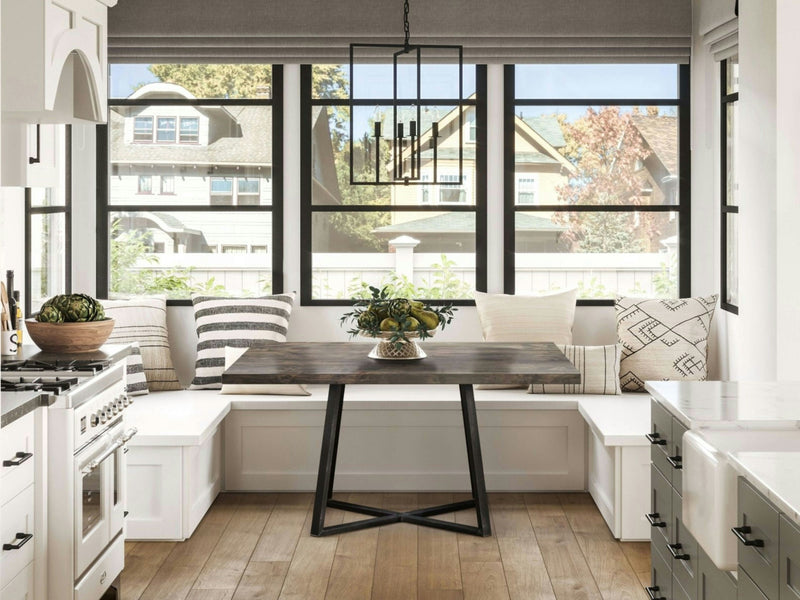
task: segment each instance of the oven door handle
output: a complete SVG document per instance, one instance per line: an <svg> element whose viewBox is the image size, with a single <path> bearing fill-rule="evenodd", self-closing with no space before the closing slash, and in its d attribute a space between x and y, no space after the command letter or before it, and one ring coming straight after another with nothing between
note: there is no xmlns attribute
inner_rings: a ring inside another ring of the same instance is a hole
<svg viewBox="0 0 800 600"><path fill-rule="evenodd" d="M103 453L81 469L82 476L88 475L98 468L100 464L113 454L138 433L137 428L132 427L119 438L107 449Z"/></svg>

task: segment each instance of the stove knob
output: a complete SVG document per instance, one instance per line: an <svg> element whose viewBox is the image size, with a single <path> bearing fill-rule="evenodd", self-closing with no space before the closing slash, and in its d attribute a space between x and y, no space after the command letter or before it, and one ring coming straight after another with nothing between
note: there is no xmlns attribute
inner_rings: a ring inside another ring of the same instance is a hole
<svg viewBox="0 0 800 600"><path fill-rule="evenodd" d="M102 424L106 423L108 419L107 414L105 410L101 410L100 412L99 410L100 418L99 417L101 425Z"/></svg>
<svg viewBox="0 0 800 600"><path fill-rule="evenodd" d="M123 401L123 396L121 396L117 398L116 403L117 408L121 411L125 408L125 405Z"/></svg>
<svg viewBox="0 0 800 600"><path fill-rule="evenodd" d="M115 415L119 413L119 409L116 404L117 403L110 403L110 410L111 414Z"/></svg>
<svg viewBox="0 0 800 600"><path fill-rule="evenodd" d="M91 427L95 427L99 424L100 420L100 411L97 412L90 415L90 425Z"/></svg>
<svg viewBox="0 0 800 600"><path fill-rule="evenodd" d="M123 394L122 397L123 406L127 407L128 406L129 406L132 401L127 394Z"/></svg>

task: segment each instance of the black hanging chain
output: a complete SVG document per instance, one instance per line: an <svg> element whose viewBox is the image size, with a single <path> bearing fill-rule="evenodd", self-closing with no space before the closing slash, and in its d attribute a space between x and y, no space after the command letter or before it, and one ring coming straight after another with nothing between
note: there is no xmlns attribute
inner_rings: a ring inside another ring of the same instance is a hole
<svg viewBox="0 0 800 600"><path fill-rule="evenodd" d="M409 0L404 0L404 33L405 37L404 44L407 49L410 44L410 37L409 14L410 9L409 6Z"/></svg>

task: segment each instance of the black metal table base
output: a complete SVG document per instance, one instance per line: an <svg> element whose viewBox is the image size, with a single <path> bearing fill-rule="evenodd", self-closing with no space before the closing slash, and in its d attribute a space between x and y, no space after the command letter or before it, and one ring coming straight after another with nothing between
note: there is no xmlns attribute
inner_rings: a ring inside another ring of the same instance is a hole
<svg viewBox="0 0 800 600"><path fill-rule="evenodd" d="M333 535L400 522L404 522L451 531L485 537L491 535L488 506L488 497L486 491L473 390L472 385L459 385L472 493L472 499L454 503L402 512L372 507L336 500L332 496L345 387L342 383L330 385L324 427L319 470L312 518L311 535L316 536ZM327 527L323 526L327 507L365 514L372 518ZM476 508L477 526L466 525L434 518L433 516L472 508Z"/></svg>

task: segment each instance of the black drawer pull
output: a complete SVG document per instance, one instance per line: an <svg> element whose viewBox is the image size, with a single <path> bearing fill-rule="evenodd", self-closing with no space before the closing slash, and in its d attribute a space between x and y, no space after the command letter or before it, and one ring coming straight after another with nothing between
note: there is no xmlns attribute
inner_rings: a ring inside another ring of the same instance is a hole
<svg viewBox="0 0 800 600"><path fill-rule="evenodd" d="M13 467L18 466L26 461L32 457L34 453L24 452L16 452L14 459L3 460L3 467Z"/></svg>
<svg viewBox="0 0 800 600"><path fill-rule="evenodd" d="M751 533L751 526L740 526L738 527L733 527L731 530L737 538L743 545L747 546L760 547L764 547L764 541L760 539L749 540L744 536Z"/></svg>
<svg viewBox="0 0 800 600"><path fill-rule="evenodd" d="M648 521L652 527L657 527L662 528L667 526L666 522L660 520L660 513L649 513L645 515Z"/></svg>
<svg viewBox="0 0 800 600"><path fill-rule="evenodd" d="M650 600L668 600L663 596L656 596L656 593L659 592L659 586L650 586L645 588Z"/></svg>
<svg viewBox="0 0 800 600"><path fill-rule="evenodd" d="M674 544L668 544L668 548L673 558L677 560L690 560L690 554L680 553L682 546L679 542Z"/></svg>
<svg viewBox="0 0 800 600"><path fill-rule="evenodd" d="M127 517L129 513L129 511L125 510L123 512L123 517Z"/></svg>
<svg viewBox="0 0 800 600"><path fill-rule="evenodd" d="M676 456L667 457L667 460L674 469L682 469L682 456L678 455L674 455Z"/></svg>
<svg viewBox="0 0 800 600"><path fill-rule="evenodd" d="M15 544L4 543L2 547L3 551L17 550L19 549L34 537L32 533L17 533L14 539L18 542Z"/></svg>
<svg viewBox="0 0 800 600"><path fill-rule="evenodd" d="M667 441L661 438L659 433L653 432L654 433L646 434L645 436L651 444L656 445L666 445Z"/></svg>

